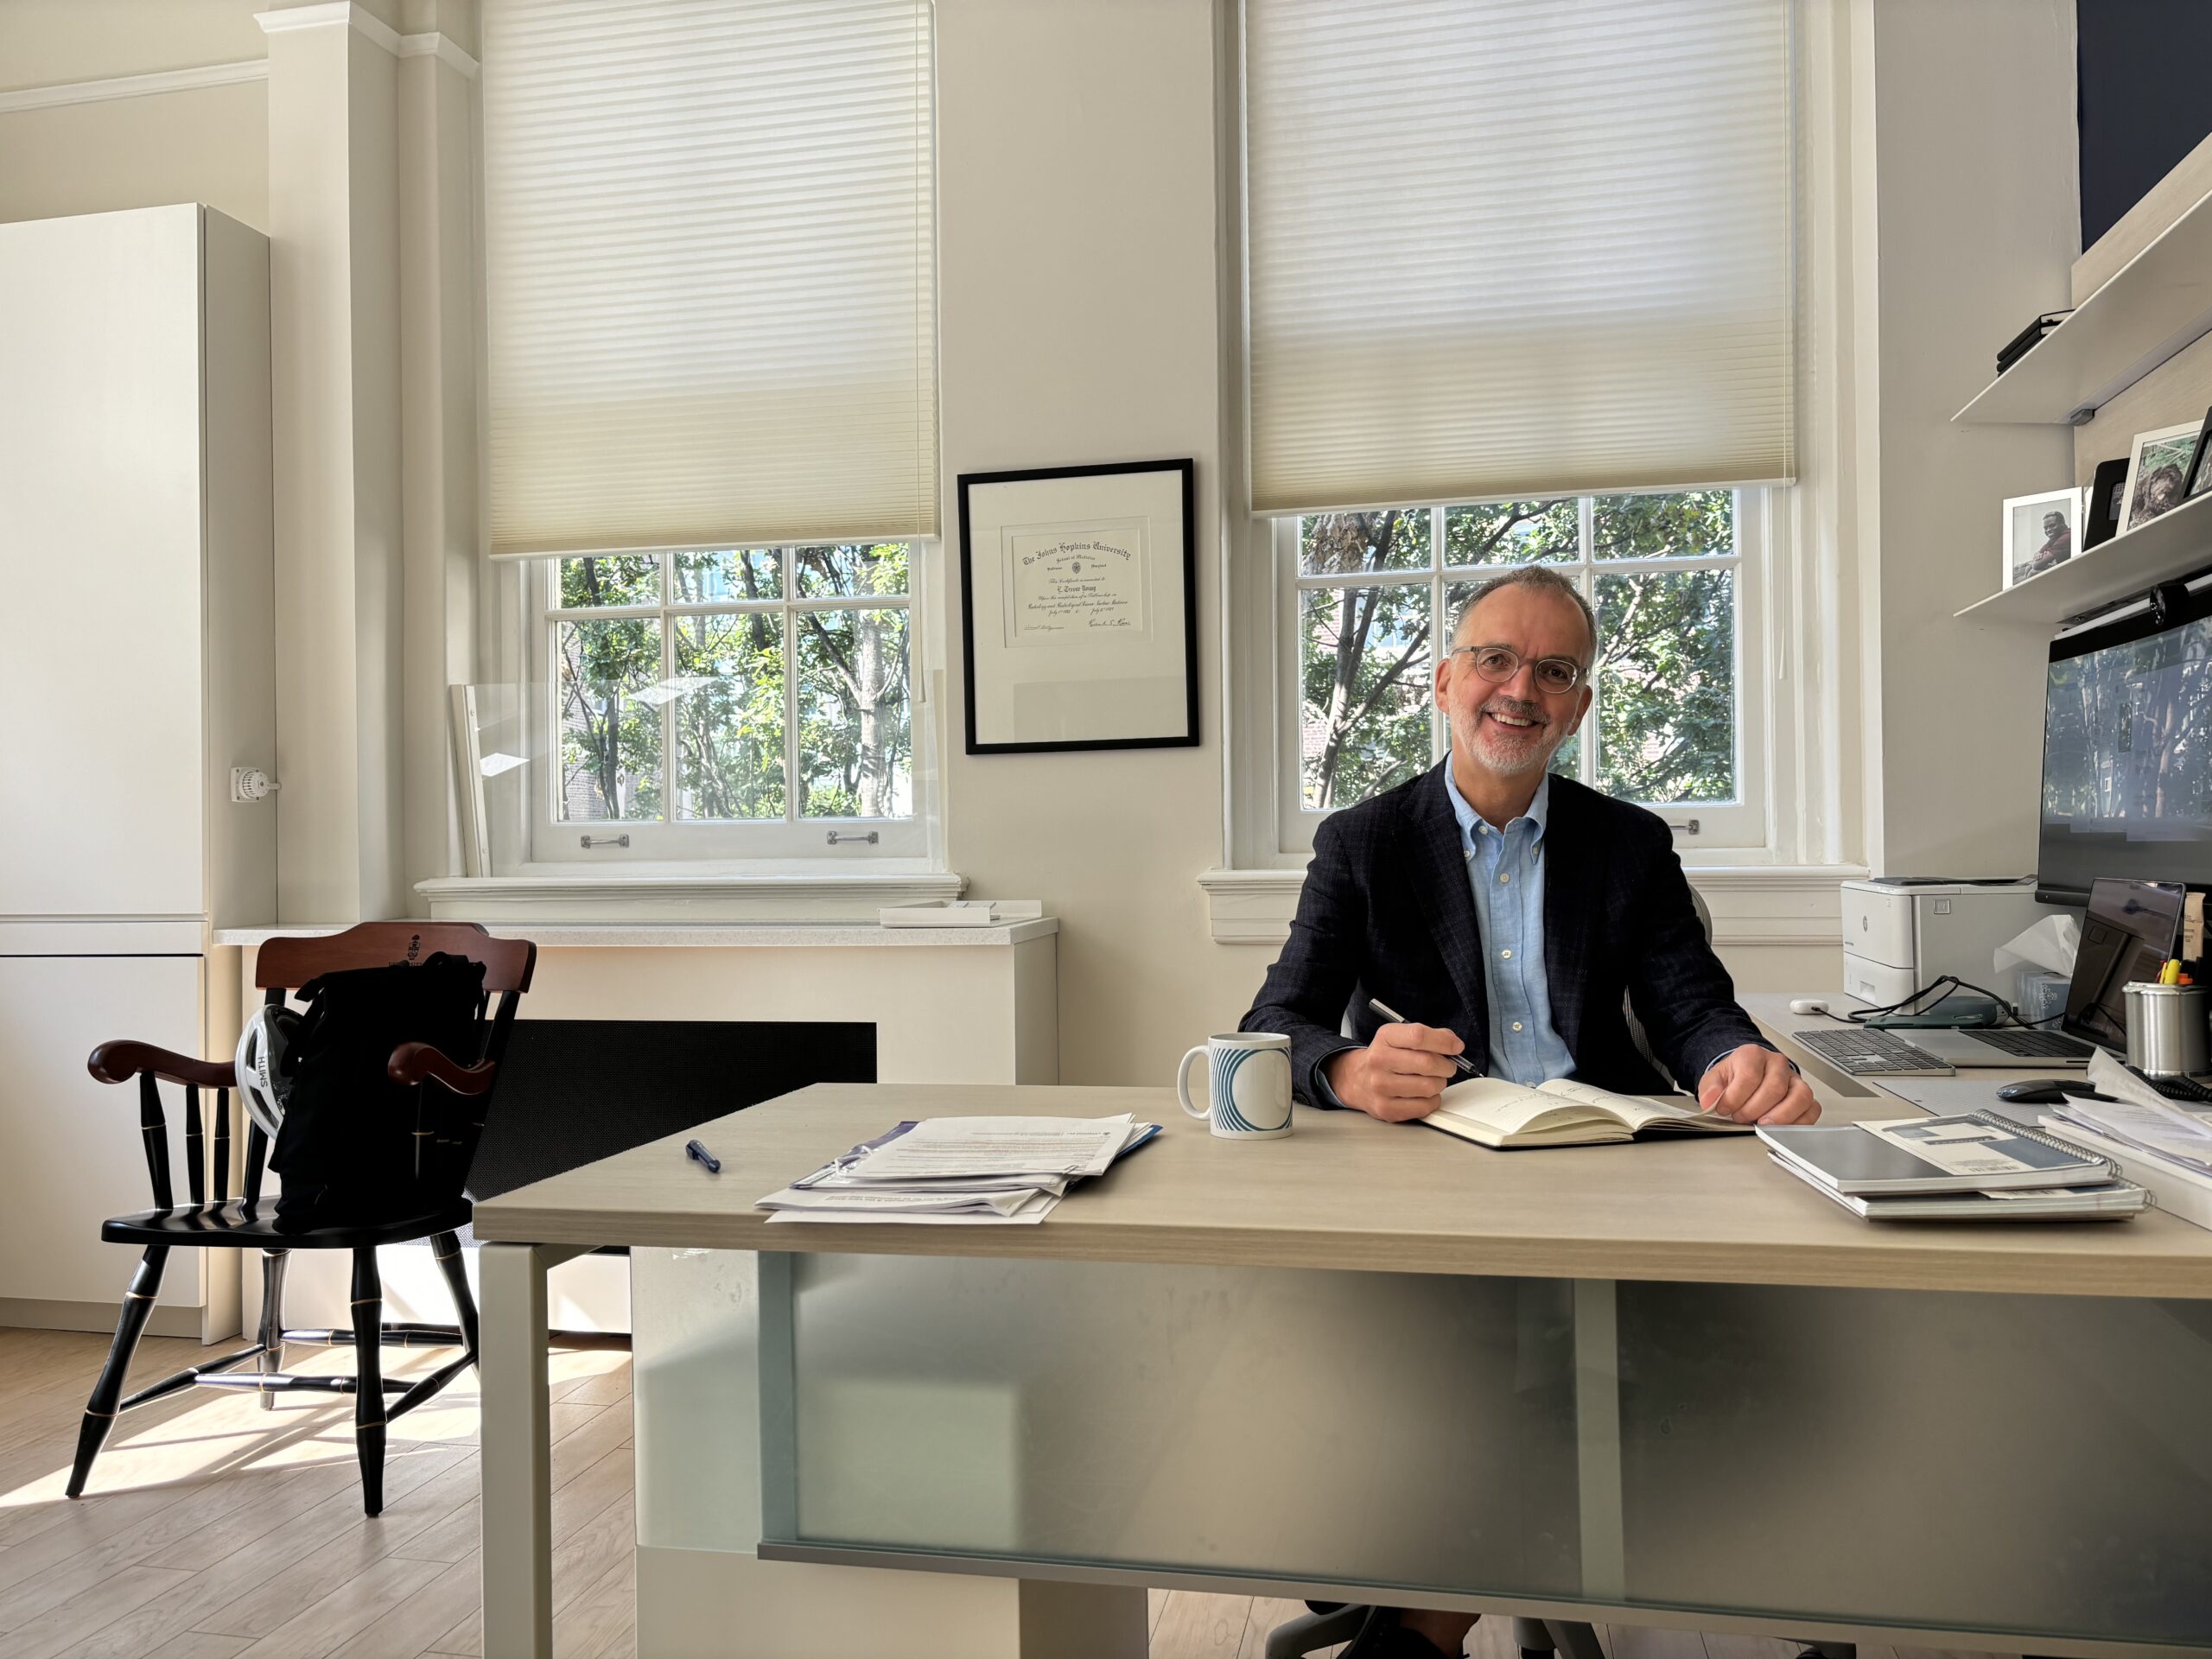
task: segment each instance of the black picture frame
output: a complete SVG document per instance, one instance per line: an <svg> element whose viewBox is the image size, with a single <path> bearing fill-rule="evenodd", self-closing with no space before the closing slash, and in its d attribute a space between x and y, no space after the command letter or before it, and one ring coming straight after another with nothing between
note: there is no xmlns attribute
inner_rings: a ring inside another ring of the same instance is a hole
<svg viewBox="0 0 2212 1659"><path fill-rule="evenodd" d="M2200 430L2183 486L2183 501L2186 502L2212 486L2212 468L2207 468L2208 438L2212 438L2212 408L2208 408L2204 422Z"/></svg>
<svg viewBox="0 0 2212 1659"><path fill-rule="evenodd" d="M1201 743L1198 687L1196 560L1195 461L1188 457L1158 461L1105 463L959 474L957 480L965 752L969 754L1030 753L1197 747ZM978 740L975 549L972 532L972 499L975 490L994 485L1146 474L1178 474L1181 545L1178 566L1181 584L1184 730L1179 733L1069 740L1016 741Z"/></svg>
<svg viewBox="0 0 2212 1659"><path fill-rule="evenodd" d="M2084 527L2080 546L2084 552L2112 539L2118 532L2129 460L2124 456L2100 463L2096 467L2084 514Z"/></svg>

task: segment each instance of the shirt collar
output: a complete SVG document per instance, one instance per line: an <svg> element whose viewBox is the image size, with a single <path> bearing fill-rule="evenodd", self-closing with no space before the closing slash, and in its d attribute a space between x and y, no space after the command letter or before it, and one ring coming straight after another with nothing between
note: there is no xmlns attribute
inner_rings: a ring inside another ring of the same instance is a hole
<svg viewBox="0 0 2212 1659"><path fill-rule="evenodd" d="M1475 811L1458 789L1448 761L1443 771L1449 800L1462 832L1463 847L1472 849L1477 835L1484 830L1494 829ZM1510 822L1504 830L1509 836L1516 827L1525 823L1530 826L1529 840L1532 845L1541 843L1547 829L1551 773L1547 770L1531 802L1522 814Z"/></svg>

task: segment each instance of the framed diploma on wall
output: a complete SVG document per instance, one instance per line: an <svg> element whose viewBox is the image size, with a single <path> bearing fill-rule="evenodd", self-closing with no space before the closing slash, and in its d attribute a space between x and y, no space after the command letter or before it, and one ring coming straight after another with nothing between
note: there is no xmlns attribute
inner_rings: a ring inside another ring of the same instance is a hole
<svg viewBox="0 0 2212 1659"><path fill-rule="evenodd" d="M958 479L967 753L976 753L1193 746L1199 742L1194 596L1194 462L1185 460L962 474Z"/></svg>

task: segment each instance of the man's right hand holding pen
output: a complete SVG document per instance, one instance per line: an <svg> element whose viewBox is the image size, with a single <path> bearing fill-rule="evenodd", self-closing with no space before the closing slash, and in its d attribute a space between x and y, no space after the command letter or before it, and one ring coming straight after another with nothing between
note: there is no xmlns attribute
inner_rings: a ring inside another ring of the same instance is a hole
<svg viewBox="0 0 2212 1659"><path fill-rule="evenodd" d="M1427 1116L1438 1108L1443 1089L1464 1075L1457 1061L1465 1045L1452 1030L1396 1021L1381 1026L1369 1046L1343 1051L1323 1062L1321 1071L1340 1103L1387 1122L1406 1122Z"/></svg>
<svg viewBox="0 0 2212 1659"><path fill-rule="evenodd" d="M1409 1022L1387 1006L1371 999L1368 1006L1386 1020L1367 1048L1344 1051L1322 1063L1323 1077L1342 1103L1387 1122L1405 1122L1425 1117L1438 1109L1443 1088L1462 1077L1480 1075L1464 1056L1464 1041L1451 1030Z"/></svg>

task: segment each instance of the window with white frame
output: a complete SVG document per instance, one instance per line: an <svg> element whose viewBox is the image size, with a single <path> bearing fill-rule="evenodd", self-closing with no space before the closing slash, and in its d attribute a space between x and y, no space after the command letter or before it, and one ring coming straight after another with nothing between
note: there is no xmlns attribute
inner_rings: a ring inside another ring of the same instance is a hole
<svg viewBox="0 0 2212 1659"><path fill-rule="evenodd" d="M483 10L486 539L502 575L498 709L520 684L518 741L538 765L486 795L486 815L500 826L527 819L518 860L494 845L489 861L504 874L522 864L930 855L928 734L912 714L921 552L939 536L932 9L929 0L809 0L704 7L691 0L486 0Z"/></svg>
<svg viewBox="0 0 2212 1659"><path fill-rule="evenodd" d="M1461 606L1479 584L1516 564L1543 563L1573 579L1599 620L1593 703L1581 729L1555 753L1551 770L1610 794L1662 809L1687 847L1756 847L1765 836L1758 768L1761 709L1756 604L1766 493L1715 490L1412 506L1278 519L1278 556L1295 575L1281 587L1278 708L1296 714L1279 721L1285 852L1307 849L1319 818L1417 776L1448 752L1449 731L1433 696L1433 667Z"/></svg>
<svg viewBox="0 0 2212 1659"><path fill-rule="evenodd" d="M904 542L573 556L531 562L546 766L531 838L541 861L612 850L638 857L785 856L850 840L892 854L924 850L916 810L916 726L912 707L914 548Z"/></svg>

